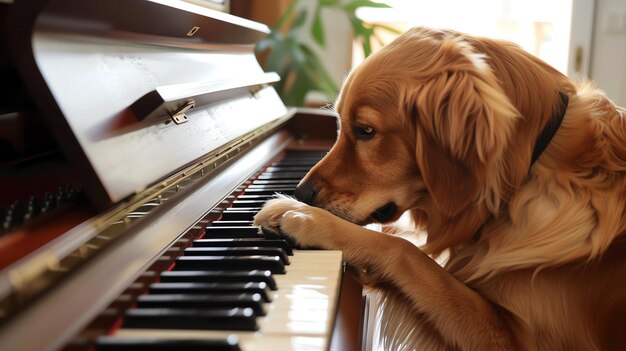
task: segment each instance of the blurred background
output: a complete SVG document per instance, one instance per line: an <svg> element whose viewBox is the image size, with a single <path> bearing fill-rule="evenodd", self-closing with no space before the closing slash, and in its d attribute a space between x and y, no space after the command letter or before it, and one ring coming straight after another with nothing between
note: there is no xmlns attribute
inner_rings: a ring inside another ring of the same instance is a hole
<svg viewBox="0 0 626 351"><path fill-rule="evenodd" d="M410 27L422 25L456 30L476 35L511 40L577 81L591 79L619 105L626 106L626 0L428 0L231 0L225 4L231 13L267 24L273 32L257 46L257 52L265 70L278 72L283 79L278 88L286 103L292 105L322 106L334 100L342 81L350 69ZM196 3L210 4L211 0L187 0Z"/></svg>

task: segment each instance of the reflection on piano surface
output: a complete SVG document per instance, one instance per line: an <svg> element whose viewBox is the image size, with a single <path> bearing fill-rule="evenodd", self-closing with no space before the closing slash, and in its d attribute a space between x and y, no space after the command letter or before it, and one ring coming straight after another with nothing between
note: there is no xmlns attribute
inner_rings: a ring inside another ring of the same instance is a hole
<svg viewBox="0 0 626 351"><path fill-rule="evenodd" d="M290 195L301 177L331 146L335 137L335 117L330 113L285 108L271 86L278 76L262 72L252 52L254 42L268 31L262 25L186 3L163 0L96 1L39 0L0 5L0 17L11 29L2 45L2 71L21 92L4 101L0 117L2 148L0 212L0 350L357 350L361 349L360 322L363 306L361 288L342 266L341 252L298 250L282 239L252 226L252 218L266 200L278 193Z"/></svg>

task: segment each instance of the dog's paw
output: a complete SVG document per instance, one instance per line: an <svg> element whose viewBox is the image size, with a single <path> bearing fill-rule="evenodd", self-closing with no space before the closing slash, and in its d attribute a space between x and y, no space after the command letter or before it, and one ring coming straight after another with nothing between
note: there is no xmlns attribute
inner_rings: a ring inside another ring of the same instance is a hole
<svg viewBox="0 0 626 351"><path fill-rule="evenodd" d="M260 226L265 229L276 233L280 233L280 224L282 217L286 212L300 208L307 205L290 198L278 198L267 201L261 210L254 216L254 224Z"/></svg>
<svg viewBox="0 0 626 351"><path fill-rule="evenodd" d="M310 206L293 199L287 198L269 200L262 209L255 217L254 224L262 227L265 232L273 232L286 237L300 247L323 247L325 242L323 235L329 233L323 229L328 227L324 224L335 217L323 209Z"/></svg>

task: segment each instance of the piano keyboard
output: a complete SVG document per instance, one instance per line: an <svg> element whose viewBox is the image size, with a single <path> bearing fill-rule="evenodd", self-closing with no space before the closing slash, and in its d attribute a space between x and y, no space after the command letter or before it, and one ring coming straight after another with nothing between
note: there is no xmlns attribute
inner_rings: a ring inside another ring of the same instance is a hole
<svg viewBox="0 0 626 351"><path fill-rule="evenodd" d="M182 255L178 256L171 267L160 274L157 281L148 285L145 293L138 296L116 324L122 326L97 340L97 351L142 350L241 350L245 351L280 350L326 350L329 346L338 297L342 271L342 256L340 251L307 251L292 249L286 241L279 238L266 238L258 228L252 226L253 218L266 201L278 193L291 195L299 181L322 156L320 152L289 152L281 159L271 164L248 184L243 193L237 196L232 202L191 245L179 245Z"/></svg>

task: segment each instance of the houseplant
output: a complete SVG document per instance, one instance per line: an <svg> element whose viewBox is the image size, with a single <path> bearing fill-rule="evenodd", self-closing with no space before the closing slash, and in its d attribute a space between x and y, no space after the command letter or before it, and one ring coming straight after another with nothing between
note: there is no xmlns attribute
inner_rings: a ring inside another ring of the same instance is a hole
<svg viewBox="0 0 626 351"><path fill-rule="evenodd" d="M322 12L327 9L333 9L338 10L348 18L351 24L355 39L361 42L366 57L371 53L373 41L382 43L376 32L380 29L398 33L395 29L383 25L366 23L356 16L356 10L361 7L389 8L387 4L370 0L293 0L287 9L281 16L275 26L271 27L271 33L258 43L255 50L259 54L265 54L264 69L278 73L281 77L281 81L275 86L285 103L291 106L304 106L307 93L311 91L317 91L330 98L337 95L339 88L330 75L317 54L307 39L300 35L304 26L309 26L308 30L315 44L322 47L326 44L326 40ZM305 1L314 1L313 6L302 6Z"/></svg>

